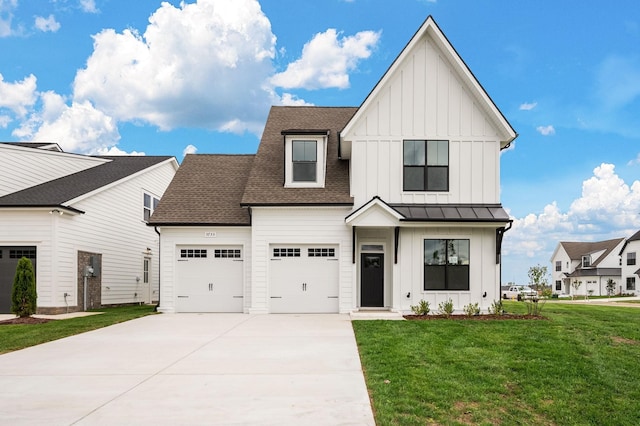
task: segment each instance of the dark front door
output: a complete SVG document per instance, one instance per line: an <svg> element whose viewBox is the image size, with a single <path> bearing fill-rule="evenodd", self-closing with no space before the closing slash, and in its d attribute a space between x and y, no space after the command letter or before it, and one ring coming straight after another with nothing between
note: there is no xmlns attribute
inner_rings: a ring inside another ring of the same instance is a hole
<svg viewBox="0 0 640 426"><path fill-rule="evenodd" d="M384 254L380 253L362 253L361 258L361 307L384 307Z"/></svg>
<svg viewBox="0 0 640 426"><path fill-rule="evenodd" d="M25 247L0 247L0 313L11 313L11 295L17 264L22 257L26 257L30 259L34 268L34 275L36 270L36 247L30 246Z"/></svg>

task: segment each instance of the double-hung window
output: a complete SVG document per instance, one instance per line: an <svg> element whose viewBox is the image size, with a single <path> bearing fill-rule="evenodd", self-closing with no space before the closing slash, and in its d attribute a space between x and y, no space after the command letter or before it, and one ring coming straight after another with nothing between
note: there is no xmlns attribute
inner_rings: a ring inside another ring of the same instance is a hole
<svg viewBox="0 0 640 426"><path fill-rule="evenodd" d="M626 289L635 291L636 287L635 286L635 277L627 277L626 280Z"/></svg>
<svg viewBox="0 0 640 426"><path fill-rule="evenodd" d="M634 252L631 252L627 253L627 265L636 265L636 253Z"/></svg>
<svg viewBox="0 0 640 426"><path fill-rule="evenodd" d="M424 239L424 290L429 291L438 290L465 291L470 289L469 280L470 240L466 239Z"/></svg>
<svg viewBox="0 0 640 426"><path fill-rule="evenodd" d="M148 222L153 212L156 208L159 202L159 199L147 193L144 193L143 210L143 219Z"/></svg>
<svg viewBox="0 0 640 426"><path fill-rule="evenodd" d="M293 182L315 182L317 179L317 141L305 140L293 140L292 143Z"/></svg>
<svg viewBox="0 0 640 426"><path fill-rule="evenodd" d="M403 191L449 191L449 142L446 140L405 140L403 143Z"/></svg>

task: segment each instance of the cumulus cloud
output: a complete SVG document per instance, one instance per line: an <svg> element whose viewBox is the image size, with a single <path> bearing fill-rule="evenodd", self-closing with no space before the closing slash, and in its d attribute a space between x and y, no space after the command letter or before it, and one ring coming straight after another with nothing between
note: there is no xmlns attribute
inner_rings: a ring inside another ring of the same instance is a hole
<svg viewBox="0 0 640 426"><path fill-rule="evenodd" d="M546 264L559 241L596 241L630 236L640 228L640 183L639 179L629 185L615 173L615 165L604 163L593 170L593 176L583 181L581 197L573 201L566 212L561 211L556 202L546 205L541 214L530 214L522 218L513 218L513 225L511 230L505 234L504 251L505 256L524 257L537 260L533 263Z"/></svg>
<svg viewBox="0 0 640 426"><path fill-rule="evenodd" d="M97 155L114 156L144 156L146 152L140 152L136 151L128 152L122 150L115 146L108 148L102 148L98 149L96 153Z"/></svg>
<svg viewBox="0 0 640 426"><path fill-rule="evenodd" d="M274 93L265 84L273 70L271 61L275 54L275 37L272 33L270 23L261 10L258 2L253 0L200 0L191 4L181 3L179 9L166 2L148 19L150 23L142 35L131 29L118 34L112 29L105 30L94 36L94 50L85 68L77 73L74 84L75 98L80 101L90 101L99 109L118 120L129 121L143 121L157 126L164 131L178 126L197 127L238 132L251 131L257 134L261 131L269 105L274 102Z"/></svg>
<svg viewBox="0 0 640 426"><path fill-rule="evenodd" d="M0 37L6 37L10 36L14 34L14 30L12 29L13 13L16 8L18 4L18 0L0 0Z"/></svg>
<svg viewBox="0 0 640 426"><path fill-rule="evenodd" d="M183 151L183 157L187 155L188 154L194 154L196 153L198 149L194 145L190 144L186 146Z"/></svg>
<svg viewBox="0 0 640 426"><path fill-rule="evenodd" d="M80 6L81 10L87 13L98 13L99 11L96 6L95 1L96 0L80 0Z"/></svg>
<svg viewBox="0 0 640 426"><path fill-rule="evenodd" d="M39 30L43 32L56 32L60 29L61 25L58 23L53 15L49 15L47 18L40 16L35 17L35 27Z"/></svg>
<svg viewBox="0 0 640 426"><path fill-rule="evenodd" d="M24 116L30 107L34 105L37 99L36 86L36 77L32 74L20 81L11 83L9 82L5 82L1 73L0 76L0 109L6 108L12 111L20 117Z"/></svg>
<svg viewBox="0 0 640 426"><path fill-rule="evenodd" d="M285 71L275 75L270 79L273 85L287 89L296 88L314 89L327 88L338 88L343 89L349 87L349 72L354 70L360 60L368 58L377 44L381 32L363 31L351 36L342 37L335 29L329 29L325 32L316 34L311 41L304 45L301 58L290 64Z"/></svg>
<svg viewBox="0 0 640 426"><path fill-rule="evenodd" d="M524 102L526 103L522 103L519 107L519 110L529 111L534 109L537 105L537 102L528 103Z"/></svg>
<svg viewBox="0 0 640 426"><path fill-rule="evenodd" d="M546 126L538 126L536 129L538 132L544 136L550 136L555 134L555 129L552 125L548 125Z"/></svg>

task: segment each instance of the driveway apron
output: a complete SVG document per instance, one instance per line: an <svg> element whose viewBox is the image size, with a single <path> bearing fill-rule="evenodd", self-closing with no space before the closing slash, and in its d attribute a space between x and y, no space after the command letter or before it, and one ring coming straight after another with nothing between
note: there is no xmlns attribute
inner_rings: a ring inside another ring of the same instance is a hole
<svg viewBox="0 0 640 426"><path fill-rule="evenodd" d="M207 424L242 425L373 425L374 422L349 315L255 315L233 314L175 314L150 316L14 352L0 355L0 424L15 425L145 425L203 425Z"/></svg>

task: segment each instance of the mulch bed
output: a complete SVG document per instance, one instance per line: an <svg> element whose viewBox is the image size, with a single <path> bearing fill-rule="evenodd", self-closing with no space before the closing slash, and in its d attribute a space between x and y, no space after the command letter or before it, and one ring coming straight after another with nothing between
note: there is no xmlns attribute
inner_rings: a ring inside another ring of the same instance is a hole
<svg viewBox="0 0 640 426"><path fill-rule="evenodd" d="M46 323L54 320L45 318L27 317L18 317L8 320L0 321L0 325L24 324L39 324Z"/></svg>
<svg viewBox="0 0 640 426"><path fill-rule="evenodd" d="M445 319L452 320L468 320L472 321L495 320L545 320L548 318L541 316L531 315L509 314L498 315L488 314L469 316L462 314L454 314L449 316L439 315L404 315L403 317L408 320L441 320Z"/></svg>

